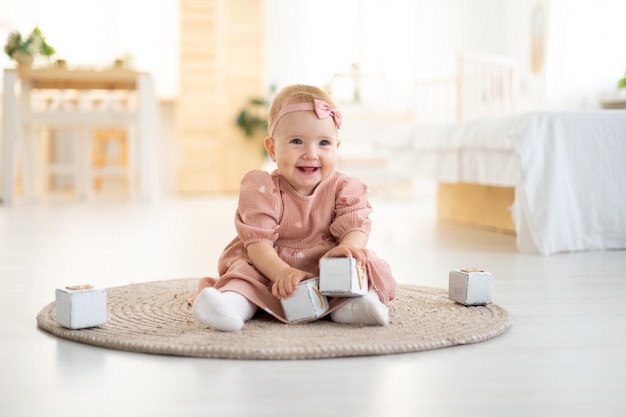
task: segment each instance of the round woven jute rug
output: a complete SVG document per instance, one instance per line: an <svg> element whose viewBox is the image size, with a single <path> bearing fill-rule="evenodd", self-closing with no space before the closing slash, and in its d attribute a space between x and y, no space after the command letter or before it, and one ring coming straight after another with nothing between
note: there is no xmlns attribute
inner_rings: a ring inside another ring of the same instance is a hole
<svg viewBox="0 0 626 417"><path fill-rule="evenodd" d="M499 336L513 324L509 312L496 304L469 307L458 304L448 299L447 290L399 284L396 297L390 304L390 324L386 326L362 326L338 324L326 319L304 324L283 324L263 312L258 313L241 331L229 333L212 330L194 319L186 299L197 287L197 277L135 284L107 289L107 323L101 326L77 330L66 329L57 323L55 301L48 304L37 315L38 327L61 338L117 350L169 355L234 359L308 359L388 354L415 352L480 342Z"/></svg>

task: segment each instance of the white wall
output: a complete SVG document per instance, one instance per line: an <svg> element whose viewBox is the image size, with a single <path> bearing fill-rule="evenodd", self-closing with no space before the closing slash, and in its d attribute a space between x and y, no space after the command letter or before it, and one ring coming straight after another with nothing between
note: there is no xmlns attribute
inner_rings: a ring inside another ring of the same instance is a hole
<svg viewBox="0 0 626 417"><path fill-rule="evenodd" d="M517 110L521 112L544 109L546 105L545 99L546 93L546 81L545 68L538 73L531 72L531 32L532 24L531 20L533 12L537 7L541 7L548 18L547 0L506 0L506 13L503 20L505 22L504 35L506 42L505 53L515 57L518 63L519 87L518 85Z"/></svg>
<svg viewBox="0 0 626 417"><path fill-rule="evenodd" d="M556 109L589 109L598 108L600 99L604 96L615 94L617 80L622 77L626 67L626 1L620 0L507 0L506 32L507 46L506 51L517 58L519 63L520 83L519 110ZM543 6L546 16L546 53L545 66L540 73L532 73L530 66L530 21L533 10L538 5Z"/></svg>
<svg viewBox="0 0 626 417"><path fill-rule="evenodd" d="M454 74L456 70L457 59L460 53L505 54L505 38L500 35L504 32L505 24L503 17L505 9L505 3L500 0L441 0L435 1L417 0L417 12L415 21L418 46L416 57L418 64L416 68L416 76L421 77Z"/></svg>
<svg viewBox="0 0 626 417"><path fill-rule="evenodd" d="M505 3L500 0L316 0L267 0L267 51L266 78L268 84L284 85L298 82L324 85L337 73L348 72L352 63L357 62L363 73L370 75L385 74L392 83L400 79L406 84L416 77L425 78L455 74L458 52L473 52L497 54L505 53L504 25Z"/></svg>
<svg viewBox="0 0 626 417"><path fill-rule="evenodd" d="M626 0L549 0L549 11L551 16L548 45L548 58L546 72L546 103L549 108L597 108L599 101L603 96L614 92L619 78L623 77L626 70Z"/></svg>
<svg viewBox="0 0 626 417"><path fill-rule="evenodd" d="M266 84L280 87L293 83L309 83L326 87L332 80L333 95L344 107L353 101L354 79L343 78L337 79L337 75L350 73L352 64L358 64L359 74L360 107L368 110L401 113L412 112L415 108L414 81L418 79L452 77L456 74L459 52L504 54L506 44L503 36L504 22L502 18L505 8L501 0L316 0L266 0L267 9L266 64Z"/></svg>

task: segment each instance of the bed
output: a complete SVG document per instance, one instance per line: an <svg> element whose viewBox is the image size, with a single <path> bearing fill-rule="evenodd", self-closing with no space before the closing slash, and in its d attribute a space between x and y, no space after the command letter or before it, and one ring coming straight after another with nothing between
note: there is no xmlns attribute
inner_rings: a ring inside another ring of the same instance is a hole
<svg viewBox="0 0 626 417"><path fill-rule="evenodd" d="M357 137L362 147L366 146L381 160L386 160L385 175L390 178L430 178L438 181L438 213L442 218L508 233L516 233L518 251L550 255L563 252L620 249L626 248L626 111L619 110L515 112L513 86L516 82L514 64L504 61L471 56L460 59L456 96L456 117L443 117L433 123L434 117L370 118L362 118L345 133L348 137ZM360 157L349 148L343 163L347 165Z"/></svg>

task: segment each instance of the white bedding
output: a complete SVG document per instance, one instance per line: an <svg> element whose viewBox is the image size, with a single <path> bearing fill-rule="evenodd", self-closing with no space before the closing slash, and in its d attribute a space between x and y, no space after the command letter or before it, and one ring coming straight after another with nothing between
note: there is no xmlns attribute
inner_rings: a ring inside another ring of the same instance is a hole
<svg viewBox="0 0 626 417"><path fill-rule="evenodd" d="M519 159L516 155L511 137L512 133L525 125L532 116L527 113L519 116L483 118L457 123L448 123L426 124L407 121L366 119L354 121L342 128L341 135L349 140L343 141L342 151L352 156L372 154L385 154L393 161L388 165L392 175L403 177L410 173L411 177L433 179L443 182L466 182L500 186L515 186L519 180Z"/></svg>
<svg viewBox="0 0 626 417"><path fill-rule="evenodd" d="M394 152L394 160L391 168L398 171L412 170L416 176L436 179L442 182L462 182L498 186L515 186L519 181L519 159L516 155L511 137L514 132L522 128L532 116L528 113L516 116L492 118L481 118L463 122L433 125L422 125L416 124L405 130L406 134L403 139L396 137L385 144Z"/></svg>
<svg viewBox="0 0 626 417"><path fill-rule="evenodd" d="M512 211L517 233L517 248L523 252L538 252L547 255L568 251L626 249L626 111L538 112L505 117L483 118L457 123L426 125L408 122L376 123L371 120L343 133L378 152L386 152L390 159L389 169L400 175L431 178L444 182L462 182L516 187L516 197Z"/></svg>

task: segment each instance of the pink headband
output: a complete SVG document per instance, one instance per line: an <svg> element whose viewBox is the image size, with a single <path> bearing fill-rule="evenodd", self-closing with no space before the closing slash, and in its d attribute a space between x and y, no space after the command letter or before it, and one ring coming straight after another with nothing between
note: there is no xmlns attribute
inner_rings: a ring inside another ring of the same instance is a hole
<svg viewBox="0 0 626 417"><path fill-rule="evenodd" d="M328 117L332 117L337 128L340 129L342 122L342 115L338 110L330 106L327 102L318 99L314 99L313 102L291 104L284 107L278 114L269 129L269 136L272 136L278 122L286 114L299 111L314 111L319 119L322 119Z"/></svg>

